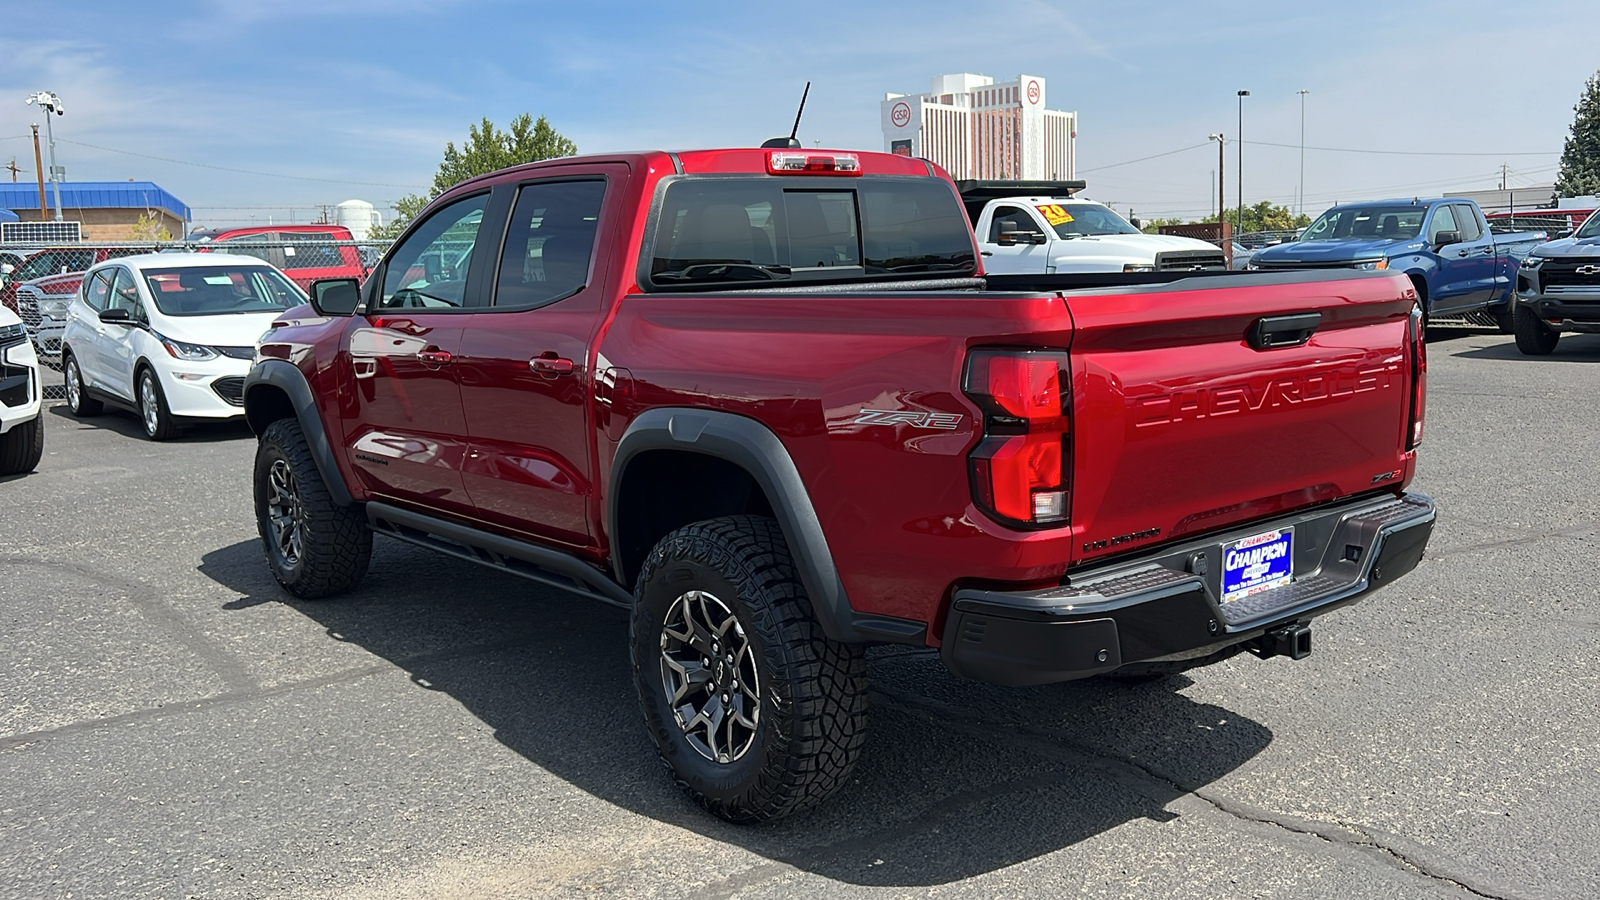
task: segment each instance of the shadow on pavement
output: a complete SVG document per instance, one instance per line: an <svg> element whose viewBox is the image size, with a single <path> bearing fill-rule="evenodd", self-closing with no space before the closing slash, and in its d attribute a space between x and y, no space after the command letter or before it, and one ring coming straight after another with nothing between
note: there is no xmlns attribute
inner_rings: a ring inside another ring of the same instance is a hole
<svg viewBox="0 0 1600 900"><path fill-rule="evenodd" d="M107 404L100 414L81 418L74 415L64 403L55 403L46 407L46 413L76 424L79 428L110 431L129 438L147 440L137 413ZM197 420L186 420L178 437L162 443L185 443L240 439L254 437L249 427L242 418L215 421Z"/></svg>
<svg viewBox="0 0 1600 900"><path fill-rule="evenodd" d="M627 810L828 878L861 885L928 886L969 878L1056 851L1135 819L1171 820L1167 803L1238 768L1270 744L1266 727L1219 707L1194 702L1174 690L1189 683L1181 677L1138 688L1092 681L1028 689L1007 689L956 679L929 652L897 647L873 650L871 733L852 782L815 812L765 826L739 827L711 818L681 794L664 771L644 731L629 670L624 612L382 538L375 543L372 569L358 592L315 604L291 600L270 578L255 540L206 553L199 571L241 595L228 610L281 601L319 623L334 640L353 643L407 671L418 687L445 692L491 727L505 746L584 791Z"/></svg>
<svg viewBox="0 0 1600 900"><path fill-rule="evenodd" d="M1505 342L1488 347L1460 351L1452 354L1457 357L1471 359L1509 360L1528 362L1582 362L1589 363L1600 362L1600 339L1593 335L1565 333L1552 353L1545 356L1533 356L1524 354L1517 348L1513 339L1507 337Z"/></svg>

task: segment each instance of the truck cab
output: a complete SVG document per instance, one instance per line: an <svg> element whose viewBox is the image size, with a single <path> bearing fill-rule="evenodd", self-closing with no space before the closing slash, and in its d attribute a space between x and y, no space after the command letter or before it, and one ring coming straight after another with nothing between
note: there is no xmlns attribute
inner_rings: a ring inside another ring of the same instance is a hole
<svg viewBox="0 0 1600 900"><path fill-rule="evenodd" d="M1146 234L1106 205L1076 197L1064 190L988 199L980 206L973 202L975 190L963 184L963 193L987 274L1006 275L1183 271L1228 268L1221 248L1195 238ZM994 193L992 181L983 183L987 193Z"/></svg>

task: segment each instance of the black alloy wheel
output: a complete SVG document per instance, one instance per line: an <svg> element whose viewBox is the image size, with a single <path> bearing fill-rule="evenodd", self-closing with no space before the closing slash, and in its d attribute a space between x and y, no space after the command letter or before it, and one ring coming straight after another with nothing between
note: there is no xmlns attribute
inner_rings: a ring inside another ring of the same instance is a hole
<svg viewBox="0 0 1600 900"><path fill-rule="evenodd" d="M314 600L344 592L361 582L370 561L372 534L358 505L339 506L333 500L317 468L308 443L297 420L282 419L272 423L263 433L257 450L254 474L254 496L258 529L267 563L278 583L299 599Z"/></svg>

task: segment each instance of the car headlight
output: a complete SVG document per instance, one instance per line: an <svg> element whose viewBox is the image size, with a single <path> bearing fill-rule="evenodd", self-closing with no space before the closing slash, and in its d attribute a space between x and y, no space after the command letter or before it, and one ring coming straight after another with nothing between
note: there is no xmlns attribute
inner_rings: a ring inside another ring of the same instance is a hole
<svg viewBox="0 0 1600 900"><path fill-rule="evenodd" d="M204 361L214 359L219 356L218 352L208 346L188 343L172 339L157 333L155 335L172 357L189 361Z"/></svg>
<svg viewBox="0 0 1600 900"><path fill-rule="evenodd" d="M1155 268L1153 264L1125 264L1123 268L1123 273L1141 273L1154 272Z"/></svg>
<svg viewBox="0 0 1600 900"><path fill-rule="evenodd" d="M1529 269L1537 268L1546 260L1542 257L1530 256L1523 259L1520 264L1520 268Z"/></svg>
<svg viewBox="0 0 1600 900"><path fill-rule="evenodd" d="M1369 260L1357 262L1352 267L1359 270L1386 270L1388 267L1388 260L1386 259Z"/></svg>
<svg viewBox="0 0 1600 900"><path fill-rule="evenodd" d="M6 347L24 342L28 339L25 328L21 322L13 325L0 326L0 348Z"/></svg>

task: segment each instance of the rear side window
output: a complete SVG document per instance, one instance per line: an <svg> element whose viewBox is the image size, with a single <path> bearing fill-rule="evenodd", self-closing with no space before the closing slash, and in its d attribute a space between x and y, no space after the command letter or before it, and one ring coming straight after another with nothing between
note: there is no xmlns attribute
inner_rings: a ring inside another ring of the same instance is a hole
<svg viewBox="0 0 1600 900"><path fill-rule="evenodd" d="M865 179L845 184L811 178L693 178L676 181L666 187L654 237L649 280L658 288L713 284L770 285L774 283L887 279L928 274L946 276L972 272L976 267L970 231L962 208L947 183L931 179Z"/></svg>
<svg viewBox="0 0 1600 900"><path fill-rule="evenodd" d="M324 268L336 268L344 265L344 261L338 248L331 243L336 239L332 233L298 232L281 232L278 236L284 243L282 250L284 257L282 268L286 270Z"/></svg>
<svg viewBox="0 0 1600 900"><path fill-rule="evenodd" d="M520 188L508 227L506 240L498 270L493 306L500 308L523 309L545 305L576 293L588 283L599 217L606 184L597 180L531 184Z"/></svg>
<svg viewBox="0 0 1600 900"><path fill-rule="evenodd" d="M1474 241L1480 238L1482 233L1475 210L1471 207L1463 204L1454 206L1456 219L1460 230L1463 241Z"/></svg>

